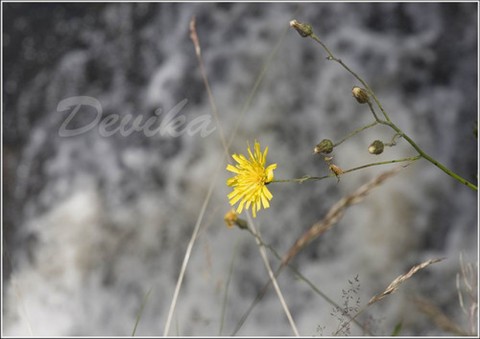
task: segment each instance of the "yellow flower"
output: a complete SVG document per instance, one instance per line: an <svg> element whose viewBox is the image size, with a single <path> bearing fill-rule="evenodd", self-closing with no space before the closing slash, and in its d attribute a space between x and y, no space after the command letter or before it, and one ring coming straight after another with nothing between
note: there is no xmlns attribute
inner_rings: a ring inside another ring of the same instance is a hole
<svg viewBox="0 0 480 339"><path fill-rule="evenodd" d="M268 147L266 147L262 155L259 142L255 141L254 150L254 155L248 145L249 160L244 155L233 154L232 157L238 164L234 166L229 164L225 169L237 175L227 180L227 185L233 187L233 191L228 196L231 205L234 206L239 200L240 202L237 208L237 212L241 213L244 207L248 209L252 206L253 217L256 217L256 213L263 206L264 209L269 208L269 201L273 196L266 186L269 183L274 179L273 171L277 168L277 164L272 164L265 168L266 158L268 151Z"/></svg>

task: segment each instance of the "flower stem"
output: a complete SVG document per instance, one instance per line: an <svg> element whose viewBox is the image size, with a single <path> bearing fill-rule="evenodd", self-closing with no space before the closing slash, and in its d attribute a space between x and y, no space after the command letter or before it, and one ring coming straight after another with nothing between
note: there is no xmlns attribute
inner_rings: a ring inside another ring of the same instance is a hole
<svg viewBox="0 0 480 339"><path fill-rule="evenodd" d="M379 119L375 113L373 106L369 103L370 108L377 122L388 126L395 130L400 135L419 153L419 155L436 166L444 172L459 182L467 186L476 192L478 190L477 186L454 172L430 156L417 145L414 141L392 122L386 111L384 109L376 95L367 83L357 74L353 71L340 59L336 58L332 52L327 47L313 32L308 36L321 45L322 47L328 54L327 59L332 60L338 63L361 83L369 93L379 108L386 120Z"/></svg>
<svg viewBox="0 0 480 339"><path fill-rule="evenodd" d="M413 162L421 158L421 155L420 155L399 159L390 160L379 162L370 163L343 171L342 175L348 173L352 172L369 167L383 165L408 161ZM290 182L297 183L302 183L306 181L321 180L331 177L336 177L334 173L320 177L316 176L310 176L306 175L306 176L300 178L288 179L279 179L271 181L270 183L292 183Z"/></svg>
<svg viewBox="0 0 480 339"><path fill-rule="evenodd" d="M358 170L374 166L389 164L408 161L413 162L417 160L422 156L418 155L416 156L406 158L390 160L379 162L372 163L364 165L347 170L346 170L342 173L344 174Z"/></svg>
<svg viewBox="0 0 480 339"><path fill-rule="evenodd" d="M297 183L302 183L309 180L320 180L325 179L332 176L333 175L324 175L326 176L319 177L309 176L305 176L301 178L287 179L279 179L271 181L269 184L274 183L288 183L292 182Z"/></svg>
<svg viewBox="0 0 480 339"><path fill-rule="evenodd" d="M424 151L407 135L391 121L387 122L383 122L381 123L389 126L393 129L411 145L419 154L422 157L436 166L450 176L461 183L467 186L476 192L478 190L477 186L467 180L454 172L445 166L429 155Z"/></svg>
<svg viewBox="0 0 480 339"><path fill-rule="evenodd" d="M318 43L324 48L328 55L327 59L330 60L334 61L338 63L358 80L368 91L371 94L380 110L381 110L384 116L387 121L390 121L390 119L377 97L375 95L373 91L365 81L357 74L352 70L340 59L336 58L333 54L326 46L316 35L312 33L310 36L312 39Z"/></svg>
<svg viewBox="0 0 480 339"><path fill-rule="evenodd" d="M357 129L353 131L338 142L333 145L335 147L339 145L348 139L361 132L367 129L376 126L379 122L377 121L375 121L372 123Z"/></svg>

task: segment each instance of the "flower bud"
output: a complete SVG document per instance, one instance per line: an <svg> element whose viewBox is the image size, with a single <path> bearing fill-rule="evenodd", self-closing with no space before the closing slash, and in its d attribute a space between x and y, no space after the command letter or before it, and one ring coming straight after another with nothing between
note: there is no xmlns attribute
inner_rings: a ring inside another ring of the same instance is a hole
<svg viewBox="0 0 480 339"><path fill-rule="evenodd" d="M301 23L296 20L292 20L291 22L290 20L290 26L296 30L302 37L307 37L312 35L313 34L313 30L311 25Z"/></svg>
<svg viewBox="0 0 480 339"><path fill-rule="evenodd" d="M329 139L323 139L322 141L315 146L314 151L315 154L320 154L320 153L324 154L328 154L332 152L334 146L332 141Z"/></svg>
<svg viewBox="0 0 480 339"><path fill-rule="evenodd" d="M384 144L383 142L379 140L375 140L368 148L368 152L371 154L373 154L377 155L382 153L384 149Z"/></svg>
<svg viewBox="0 0 480 339"><path fill-rule="evenodd" d="M357 86L354 86L352 89L352 93L353 97L357 100L357 102L361 104L366 103L369 101L369 97L368 92L364 89Z"/></svg>
<svg viewBox="0 0 480 339"><path fill-rule="evenodd" d="M233 209L231 210L225 214L224 219L225 222L228 228L231 228L236 225L240 228L242 229L246 229L247 227L247 223L245 220L238 218L238 215Z"/></svg>

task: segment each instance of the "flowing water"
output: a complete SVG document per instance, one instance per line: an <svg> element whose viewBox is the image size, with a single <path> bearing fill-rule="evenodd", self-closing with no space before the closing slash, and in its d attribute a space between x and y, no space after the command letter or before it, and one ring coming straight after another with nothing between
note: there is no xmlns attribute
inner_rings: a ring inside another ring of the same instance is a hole
<svg viewBox="0 0 480 339"><path fill-rule="evenodd" d="M288 28L291 19L312 23L314 30L332 51L371 85L392 119L429 154L472 182L477 180L477 140L473 132L477 115L477 12L475 3L418 3L194 4L111 3L95 4L8 4L4 5L4 169L4 330L7 335L131 335L144 296L151 289L137 328L136 335L162 335L184 254L210 187L214 185L180 293L170 335L217 335L220 330L225 289L230 278L222 332L229 335L268 277L253 238L248 232L226 228L222 218L228 210L225 163L216 171L224 153L220 135L232 140L231 152L243 153L256 140L269 148L268 162L277 163L276 179L329 174L326 164L312 149L323 138L339 140L353 130L374 121L366 106L357 104L351 95L351 88L360 83L327 56L319 45ZM412 277L395 294L374 305L359 318L373 334L389 335L400 321L403 335L438 335L446 333L415 306L414 297L423 297L465 330L469 319L460 309L455 282L461 252L466 261L477 261L477 194L421 159L376 189L360 204L350 208L340 222L300 253L292 263L331 299L343 306L345 289L351 307L361 306L414 264L436 257L447 258ZM273 197L270 209L260 212L255 221L265 240L283 253L338 200L390 166L370 168L322 181L270 184ZM287 270L278 279L301 335L329 335L339 327L338 311ZM334 150L334 162L345 169L368 163L416 155L413 149L403 140L377 157L369 154L366 147L375 139L391 140L392 131L378 126L352 138ZM276 294L270 290L237 334L244 335L292 335ZM195 16L206 69L217 106L221 129L216 125L189 34L189 20ZM66 136L60 131L79 97L90 97L68 124L69 130L90 126L77 135ZM155 121L156 128L131 130L133 118ZM262 69L265 75L244 115L242 109ZM360 286L348 292L356 275ZM364 333L352 323L351 334ZM129 121L123 128L115 117ZM269 59L279 41L278 51Z"/></svg>

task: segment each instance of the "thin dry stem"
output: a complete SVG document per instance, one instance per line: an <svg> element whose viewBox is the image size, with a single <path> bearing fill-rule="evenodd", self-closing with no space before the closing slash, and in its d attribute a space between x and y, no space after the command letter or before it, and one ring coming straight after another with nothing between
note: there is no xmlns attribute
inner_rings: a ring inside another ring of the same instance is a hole
<svg viewBox="0 0 480 339"><path fill-rule="evenodd" d="M202 222L205 214L206 209L210 200L216 183L216 179L221 168L225 160L225 156L223 156L221 161L218 163L211 182L206 196L196 222L192 235L188 244L187 248L181 268L170 306L164 331L163 336L168 336L169 331L171 323L176 306L178 298L179 293L190 257L195 242Z"/></svg>
<svg viewBox="0 0 480 339"><path fill-rule="evenodd" d="M248 224L251 232L253 233L261 254L265 266L268 272L270 280L272 281L275 290L289 322L295 335L295 336L299 336L298 330L280 289L275 274L272 270L268 260L265 248L263 245L263 241L261 237L260 232L256 229L255 224L249 213L247 213L247 217L249 222Z"/></svg>
<svg viewBox="0 0 480 339"><path fill-rule="evenodd" d="M214 97L210 87L207 74L204 65L203 59L201 55L201 49L200 44L196 30L196 21L194 15L190 22L190 37L194 45L196 55L204 84L207 91L208 96L213 115L216 122L218 128L221 141L224 149L228 157L228 148L224 133L220 123L218 111Z"/></svg>
<svg viewBox="0 0 480 339"><path fill-rule="evenodd" d="M206 77L201 56L201 50L195 26L195 17L192 17L190 23L191 37L194 44L197 57L199 61L202 74L208 93L213 114L214 114L217 127L220 133L225 152L225 155L218 164L211 181L208 192L205 198L189 242L187 248L172 299L169 310L164 330L164 336L168 335L178 298L179 293L194 244L197 238L206 209L210 200L216 183L216 179L221 168L229 154L228 149L228 145L226 144L222 128L218 118L218 112Z"/></svg>

